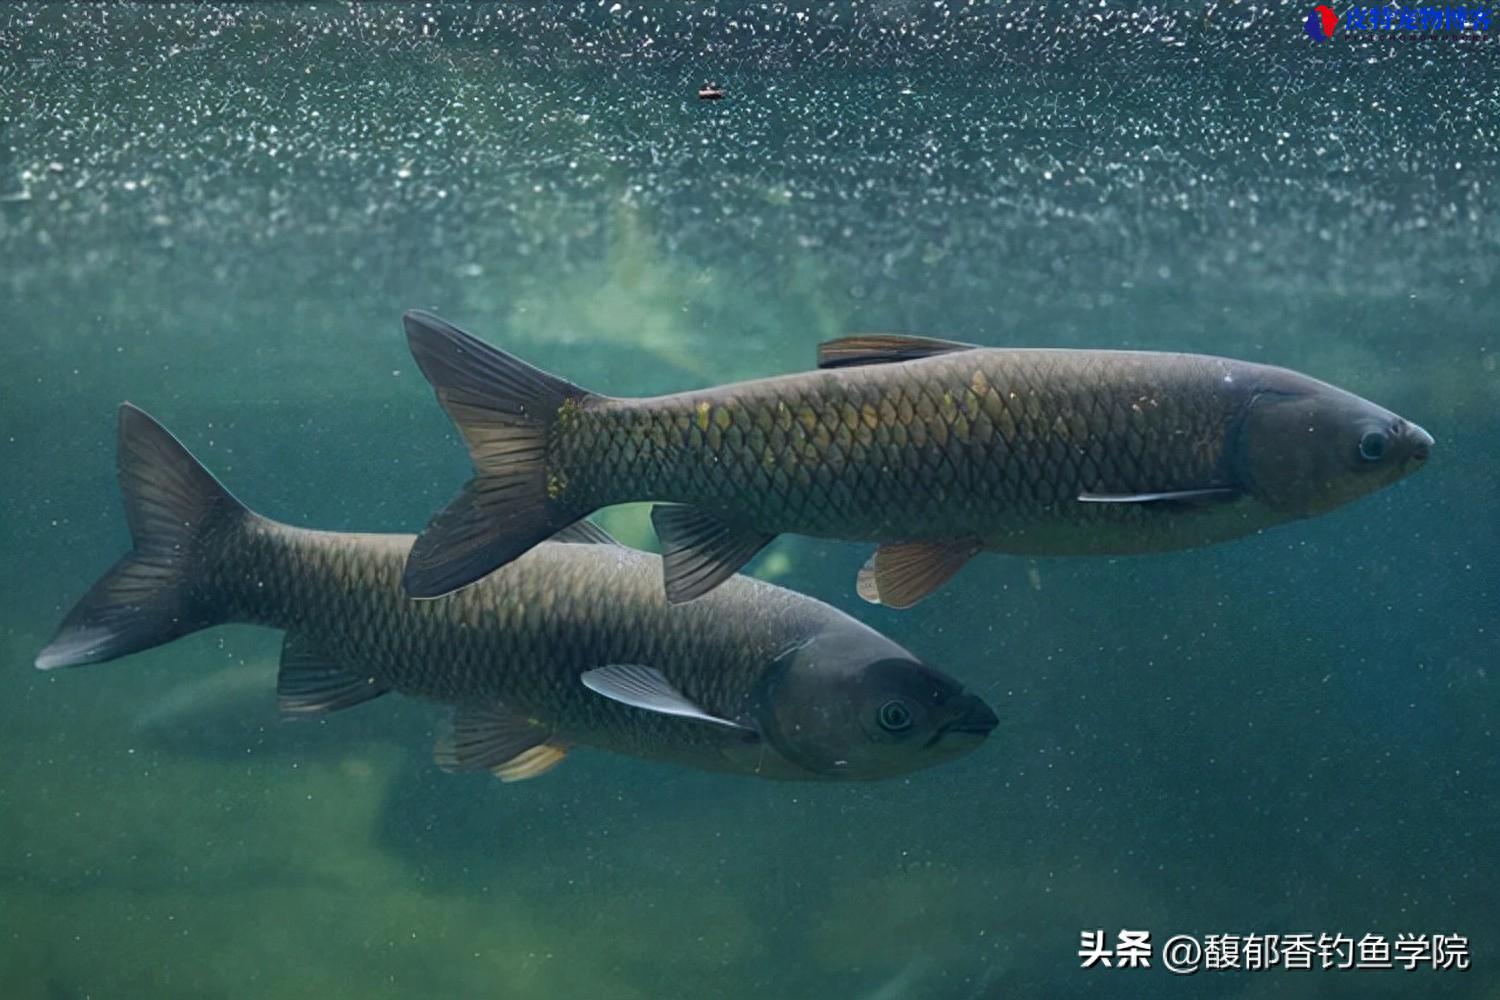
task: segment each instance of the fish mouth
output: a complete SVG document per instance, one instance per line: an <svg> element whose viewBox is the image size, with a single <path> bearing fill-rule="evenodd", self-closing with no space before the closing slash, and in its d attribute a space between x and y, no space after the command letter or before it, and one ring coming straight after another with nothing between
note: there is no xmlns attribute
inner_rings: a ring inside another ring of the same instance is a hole
<svg viewBox="0 0 1500 1000"><path fill-rule="evenodd" d="M943 726L937 736L941 738L954 734L976 736L981 739L987 736L998 724L999 720L991 708L975 696L970 696L970 701L963 713Z"/></svg>

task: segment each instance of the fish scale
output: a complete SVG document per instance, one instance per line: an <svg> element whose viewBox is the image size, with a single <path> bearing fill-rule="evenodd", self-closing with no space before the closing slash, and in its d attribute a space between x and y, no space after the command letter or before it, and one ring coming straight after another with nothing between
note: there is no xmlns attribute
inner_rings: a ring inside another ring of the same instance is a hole
<svg viewBox="0 0 1500 1000"><path fill-rule="evenodd" d="M476 586L438 601L411 601L399 590L400 573L412 536L344 534L308 531L260 519L212 546L218 554L201 589L223 603L229 620L268 625L313 638L336 662L403 693L455 704L505 703L511 709L542 720L575 740L644 756L658 756L665 745L684 753L723 744L727 731L703 723L639 711L589 692L577 679L584 671L611 663L646 663L662 671L684 694L712 712L732 717L741 711L773 646L842 616L825 606L795 607L775 588L746 578L730 582L721 599L673 609L661 597L657 559L621 547L580 545L548 543ZM611 599L598 599L603 586Z"/></svg>
<svg viewBox="0 0 1500 1000"><path fill-rule="evenodd" d="M1225 482L1223 442L1243 400L1239 394L1199 392L1193 387L1224 375L1206 359L1185 358L1170 378L1143 369L1128 352L1007 351L987 349L892 365L790 376L713 392L634 400L592 399L575 423L554 433L549 461L567 479L567 499L586 508L651 498L708 507L731 521L838 537L946 537L961 533L996 539L1056 511L1083 492L1132 492L1210 487ZM1108 526L1135 527L1143 512L1115 505L1070 505L1069 518L1101 525L1100 543L1129 547L1129 540L1110 536ZM1216 447L1194 449L1191 441L1219 441Z"/></svg>

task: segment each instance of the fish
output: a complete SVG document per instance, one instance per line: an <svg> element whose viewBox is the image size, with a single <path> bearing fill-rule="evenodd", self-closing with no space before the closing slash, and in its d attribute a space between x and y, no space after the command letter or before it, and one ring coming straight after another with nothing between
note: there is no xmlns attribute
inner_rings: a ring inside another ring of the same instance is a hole
<svg viewBox="0 0 1500 1000"><path fill-rule="evenodd" d="M898 609L932 595L981 550L1031 556L1132 554L1197 548L1331 510L1408 476L1428 459L1434 440L1423 428L1359 396L1290 369L1206 355L1116 350L1006 349L894 334L852 336L821 344L817 370L650 398L616 398L589 392L479 340L436 316L417 309L403 320L412 354L465 440L476 473L456 499L432 518L413 546L402 582L413 597L433 597L467 586L578 518L615 503L651 501L669 601L688 602L710 592L782 532L877 544L855 581L861 598Z"/></svg>
<svg viewBox="0 0 1500 1000"><path fill-rule="evenodd" d="M868 626L811 597L740 575L703 601L673 606L662 595L660 557L624 547L588 521L573 524L479 585L439 600L413 601L403 593L400 577L414 536L318 531L275 522L240 504L159 422L128 402L118 413L118 476L133 547L81 598L34 661L43 670L109 661L227 621L268 626L285 632L276 681L278 711L288 718L316 718L395 692L452 706L453 716L434 753L449 770L486 770L509 782L540 776L580 745L708 770L790 780L876 780L954 759L979 747L999 720L983 700Z"/></svg>

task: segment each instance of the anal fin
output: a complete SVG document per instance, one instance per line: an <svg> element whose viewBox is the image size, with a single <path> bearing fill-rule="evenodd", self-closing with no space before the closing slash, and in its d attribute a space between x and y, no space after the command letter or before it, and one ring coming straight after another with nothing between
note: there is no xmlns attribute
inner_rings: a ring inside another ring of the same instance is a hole
<svg viewBox="0 0 1500 1000"><path fill-rule="evenodd" d="M509 760L490 769L492 774L504 782L524 781L548 772L565 758L568 748L565 744L552 740L522 752Z"/></svg>
<svg viewBox="0 0 1500 1000"><path fill-rule="evenodd" d="M295 632L289 632L284 639L277 682L278 708L282 715L289 717L304 717L324 714L357 705L386 693L391 689L369 676L356 673L336 664L314 640Z"/></svg>
<svg viewBox="0 0 1500 1000"><path fill-rule="evenodd" d="M910 607L929 595L951 579L980 548L972 539L898 543L880 546L860 570L856 583L859 596L869 602L899 609Z"/></svg>
<svg viewBox="0 0 1500 1000"><path fill-rule="evenodd" d="M455 709L450 725L440 732L434 752L436 763L447 771L487 770L506 782L525 780L544 773L561 762L570 745L555 736L551 728L497 705L466 705Z"/></svg>
<svg viewBox="0 0 1500 1000"><path fill-rule="evenodd" d="M663 549L663 568L667 600L674 604L685 603L713 589L738 570L763 547L774 539L775 535L728 523L715 514L694 507L681 505L659 505L652 508L652 521Z"/></svg>

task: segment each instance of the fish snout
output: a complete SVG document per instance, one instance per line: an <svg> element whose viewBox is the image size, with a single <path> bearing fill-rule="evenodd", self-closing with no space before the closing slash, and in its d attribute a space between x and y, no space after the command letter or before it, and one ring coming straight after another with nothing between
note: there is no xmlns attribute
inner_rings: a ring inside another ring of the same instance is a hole
<svg viewBox="0 0 1500 1000"><path fill-rule="evenodd" d="M1429 433L1419 426L1413 423L1408 423L1408 434L1411 441L1410 456L1412 460L1420 462L1428 458L1435 441Z"/></svg>
<svg viewBox="0 0 1500 1000"><path fill-rule="evenodd" d="M961 712L943 728L943 734L960 733L971 734L982 738L988 735L998 724L998 718L991 708L977 696L970 694L965 696L964 704Z"/></svg>

